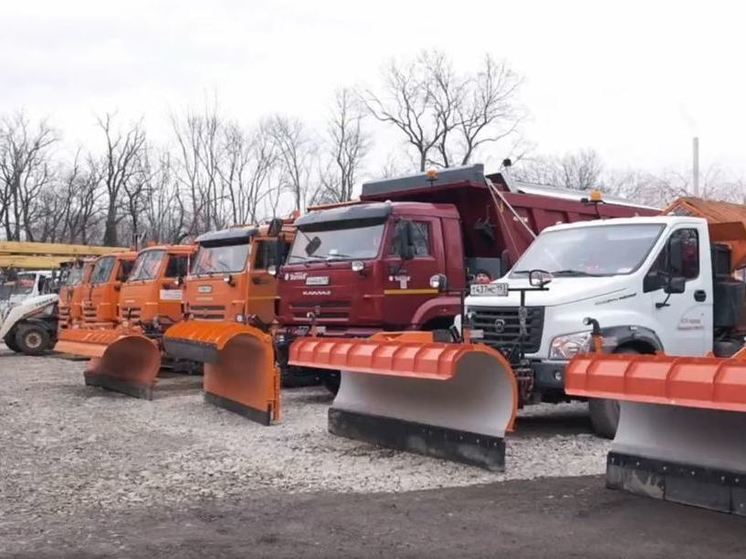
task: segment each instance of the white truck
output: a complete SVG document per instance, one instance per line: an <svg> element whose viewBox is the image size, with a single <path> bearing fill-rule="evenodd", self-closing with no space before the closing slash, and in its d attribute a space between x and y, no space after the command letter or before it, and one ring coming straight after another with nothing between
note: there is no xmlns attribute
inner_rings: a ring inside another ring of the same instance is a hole
<svg viewBox="0 0 746 559"><path fill-rule="evenodd" d="M606 352L647 353L663 351L671 355L731 355L743 344L744 329L739 327L746 288L743 282L735 278L730 247L725 241L744 242L746 231L742 222L723 224L731 227L708 226L706 219L683 216L660 216L612 219L553 226L544 230L506 276L490 284L474 286L465 303L465 312L473 330L484 342L509 356L519 381L523 403L567 401L564 391L564 372L567 361L576 354L590 350L593 324L600 325ZM617 401L593 400L590 404L591 421L597 433L609 437L615 433L619 412ZM547 290L525 292L525 307L521 310L519 288L529 287L529 271L546 271Z"/></svg>
<svg viewBox="0 0 746 559"><path fill-rule="evenodd" d="M13 351L30 355L40 355L52 348L56 342L58 296L55 292L54 277L51 271L13 271L0 277L0 339Z"/></svg>

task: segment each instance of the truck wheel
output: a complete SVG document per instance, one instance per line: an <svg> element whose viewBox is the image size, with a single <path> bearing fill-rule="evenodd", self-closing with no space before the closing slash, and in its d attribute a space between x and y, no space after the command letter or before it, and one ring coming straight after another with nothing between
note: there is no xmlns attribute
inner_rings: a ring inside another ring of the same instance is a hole
<svg viewBox="0 0 746 559"><path fill-rule="evenodd" d="M336 371L326 371L321 374L321 382L327 390L336 396L339 390L340 386L340 372Z"/></svg>
<svg viewBox="0 0 746 559"><path fill-rule="evenodd" d="M46 329L41 326L34 324L23 324L18 327L15 338L15 341L20 351L25 354L35 356L42 355L49 349L50 343L50 336Z"/></svg>
<svg viewBox="0 0 746 559"><path fill-rule="evenodd" d="M600 436L609 439L613 439L615 435L620 415L620 408L618 400L604 399L589 399L589 409L591 424L594 432ZM635 354L639 354L639 352L632 348L618 348L613 353Z"/></svg>
<svg viewBox="0 0 746 559"><path fill-rule="evenodd" d="M5 337L3 341L8 348L17 353L22 352L16 343L15 338L16 330L12 329Z"/></svg>

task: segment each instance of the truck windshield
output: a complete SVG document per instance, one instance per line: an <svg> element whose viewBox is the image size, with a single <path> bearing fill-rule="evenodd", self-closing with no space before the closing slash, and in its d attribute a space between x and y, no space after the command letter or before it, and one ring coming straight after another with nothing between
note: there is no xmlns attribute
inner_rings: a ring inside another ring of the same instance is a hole
<svg viewBox="0 0 746 559"><path fill-rule="evenodd" d="M128 282L137 281L143 281L155 279L161 266L165 252L161 250L150 250L142 253L138 256L128 277Z"/></svg>
<svg viewBox="0 0 746 559"><path fill-rule="evenodd" d="M105 257L98 260L95 265L91 275L91 284L99 284L108 282L109 280L115 265L115 257Z"/></svg>
<svg viewBox="0 0 746 559"><path fill-rule="evenodd" d="M384 230L384 222L372 225L353 227L344 227L321 230L305 231L300 230L293 243L288 259L288 263L293 263L317 260L344 260L367 259L375 258L378 254Z"/></svg>
<svg viewBox="0 0 746 559"><path fill-rule="evenodd" d="M74 265L66 269L62 272L60 281L62 285L70 287L78 285L82 281L83 275L83 266Z"/></svg>
<svg viewBox="0 0 746 559"><path fill-rule="evenodd" d="M619 224L565 229L545 233L539 236L519 260L511 273L511 277L518 277L527 275L529 271L536 269L546 270L558 277L587 276L608 276L630 274L640 266L650 251L664 227L662 224Z"/></svg>
<svg viewBox="0 0 746 559"><path fill-rule="evenodd" d="M192 266L191 275L205 275L221 273L236 273L244 271L249 253L250 245L248 243L237 245L207 246L200 246Z"/></svg>

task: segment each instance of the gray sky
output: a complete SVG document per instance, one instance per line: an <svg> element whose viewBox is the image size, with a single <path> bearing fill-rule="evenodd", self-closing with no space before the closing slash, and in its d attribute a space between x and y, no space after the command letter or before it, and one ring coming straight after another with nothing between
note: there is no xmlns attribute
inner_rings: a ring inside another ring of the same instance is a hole
<svg viewBox="0 0 746 559"><path fill-rule="evenodd" d="M225 113L249 124L268 111L298 115L313 124L321 121L337 86L376 82L382 64L392 56L407 57L434 46L450 54L458 68L474 68L484 51L505 59L527 79L521 98L533 115L526 132L540 152L557 153L584 147L595 147L610 167L684 168L690 165L691 135L700 135L703 167L715 162L737 173L745 173L746 87L744 24L746 12L739 2L529 1L389 1L361 2L334 0L294 1L165 1L1 0L0 11L0 113L25 107L32 115L46 115L65 133L68 144L95 139L94 113L113 109L128 117L145 116L149 131L165 138L168 112L201 102L210 92L217 92Z"/></svg>

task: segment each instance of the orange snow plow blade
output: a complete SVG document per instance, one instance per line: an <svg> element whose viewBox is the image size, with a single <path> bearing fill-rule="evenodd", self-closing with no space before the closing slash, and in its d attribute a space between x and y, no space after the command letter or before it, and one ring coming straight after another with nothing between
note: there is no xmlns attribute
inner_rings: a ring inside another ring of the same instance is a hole
<svg viewBox="0 0 746 559"><path fill-rule="evenodd" d="M85 384L92 386L96 386L123 393L143 399L152 399L152 392L161 363L160 352L155 343L138 332L122 330L104 330L69 329L61 331L56 350L60 352L92 357L84 372Z"/></svg>
<svg viewBox="0 0 746 559"><path fill-rule="evenodd" d="M662 355L600 354L581 355L569 362L566 373L566 393L576 396L620 400L621 414L617 432L607 459L607 486L642 495L746 516L746 356L740 352L730 358L702 357L682 357Z"/></svg>
<svg viewBox="0 0 746 559"><path fill-rule="evenodd" d="M272 338L260 330L243 324L224 322L185 321L176 324L167 330L164 337L164 347L167 354L171 356L205 363L204 369L203 386L205 401L240 414L265 426L281 419L280 394L280 374L275 362Z"/></svg>
<svg viewBox="0 0 746 559"><path fill-rule="evenodd" d="M336 435L397 449L479 466L493 471L503 471L505 466L505 433L513 428L518 399L516 382L511 367L501 354L481 344L434 342L431 333L414 332L398 334L380 334L364 340L313 337L297 339L290 348L290 365L341 371L340 389L329 411L328 422L329 431Z"/></svg>

